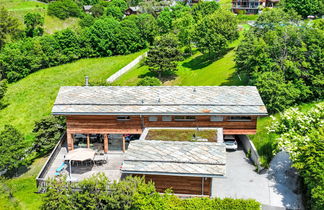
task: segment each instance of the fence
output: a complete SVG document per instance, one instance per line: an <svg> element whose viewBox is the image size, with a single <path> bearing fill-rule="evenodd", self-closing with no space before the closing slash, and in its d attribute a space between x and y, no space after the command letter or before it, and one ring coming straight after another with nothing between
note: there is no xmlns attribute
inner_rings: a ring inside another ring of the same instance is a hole
<svg viewBox="0 0 324 210"><path fill-rule="evenodd" d="M46 187L46 182L45 177L50 167L55 159L57 155L60 151L64 142L66 139L66 133L64 133L61 138L59 142L58 142L44 165L36 178L36 182L37 186L39 192L43 192L43 191Z"/></svg>
<svg viewBox="0 0 324 210"><path fill-rule="evenodd" d="M106 81L110 83L115 81L117 79L122 75L129 71L131 69L136 65L144 58L147 56L147 52L145 52L145 53L139 56L127 65L118 71L114 74L109 77Z"/></svg>

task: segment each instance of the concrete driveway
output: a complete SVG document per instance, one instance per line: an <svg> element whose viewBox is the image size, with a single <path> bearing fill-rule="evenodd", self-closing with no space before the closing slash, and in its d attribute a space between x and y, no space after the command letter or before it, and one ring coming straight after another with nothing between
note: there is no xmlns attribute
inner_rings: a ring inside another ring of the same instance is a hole
<svg viewBox="0 0 324 210"><path fill-rule="evenodd" d="M226 173L226 178L213 178L212 185L213 183L212 196L223 198L227 197L234 198L241 198L246 199L251 198L256 200L266 206L278 207L282 207L290 209L301 209L300 196L296 194L289 188L282 183L279 183L277 179L275 179L271 173L271 169L263 174L258 174L255 170L255 166L253 166L248 158L246 158L244 151L241 149L233 152L227 152Z"/></svg>

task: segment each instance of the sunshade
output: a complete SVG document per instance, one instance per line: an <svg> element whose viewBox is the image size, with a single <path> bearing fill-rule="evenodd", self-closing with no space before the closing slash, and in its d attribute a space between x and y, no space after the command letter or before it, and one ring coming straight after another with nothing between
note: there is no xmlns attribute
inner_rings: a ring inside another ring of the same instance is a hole
<svg viewBox="0 0 324 210"><path fill-rule="evenodd" d="M86 148L80 148L70 151L69 152L65 157L65 160L79 161L83 161L91 159L92 160L94 158L95 152L94 150Z"/></svg>

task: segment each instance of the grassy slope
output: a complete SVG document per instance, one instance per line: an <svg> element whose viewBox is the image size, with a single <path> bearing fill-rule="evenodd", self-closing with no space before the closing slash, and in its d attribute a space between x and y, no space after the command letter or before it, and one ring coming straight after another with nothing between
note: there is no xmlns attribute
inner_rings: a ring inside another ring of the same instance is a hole
<svg viewBox="0 0 324 210"><path fill-rule="evenodd" d="M16 127L25 134L29 134L32 130L34 122L46 115L50 114L50 111L60 86L77 85L84 85L84 76L88 75L92 81L101 80L107 78L141 54L141 52L125 56L119 56L104 58L81 59L81 60L68 64L41 70L9 86L5 99L9 105L4 109L0 111L0 131L2 126L9 123Z"/></svg>
<svg viewBox="0 0 324 210"><path fill-rule="evenodd" d="M46 160L46 158L39 158L29 167L28 171L19 177L11 179L5 181L4 184L11 189L11 192L13 197L10 199L0 195L0 209L6 210L11 209L39 209L41 202L41 194L36 194L37 191L35 179L42 167Z"/></svg>
<svg viewBox="0 0 324 210"><path fill-rule="evenodd" d="M78 20L78 18L69 18L65 20L61 20L55 17L49 16L47 14L47 4L39 2L28 0L0 0L0 6L3 6L8 9L9 13L18 18L21 24L21 27L23 27L23 16L29 12L36 12L41 14L45 17L44 26L45 33L53 33L56 31L58 31L77 24Z"/></svg>
<svg viewBox="0 0 324 210"><path fill-rule="evenodd" d="M253 142L260 156L262 165L267 166L271 160L273 156L272 152L275 147L275 140L276 136L273 134L268 134L268 127L271 125L272 121L271 117L262 117L264 118L259 118L257 124L257 134L255 135L249 135L249 136ZM322 103L324 103L324 102L318 102L314 103L308 103L297 106L299 108L304 112L306 112L317 104ZM278 118L280 114L276 113L278 114L274 114L274 117Z"/></svg>
<svg viewBox="0 0 324 210"><path fill-rule="evenodd" d="M237 40L230 45L227 52L221 57L216 60L210 60L199 52L195 52L192 56L179 63L178 70L176 73L176 77L170 80L165 81L163 85L191 85L195 86L202 85L244 85L247 83L247 79L242 75L240 75L241 81L236 73L234 58L235 54L235 50L239 43L242 38L242 33L241 33L240 39ZM125 85L136 85L139 80L143 77L150 74L148 70L148 67L140 63L127 73L118 79L114 84ZM249 26L245 25L246 29Z"/></svg>

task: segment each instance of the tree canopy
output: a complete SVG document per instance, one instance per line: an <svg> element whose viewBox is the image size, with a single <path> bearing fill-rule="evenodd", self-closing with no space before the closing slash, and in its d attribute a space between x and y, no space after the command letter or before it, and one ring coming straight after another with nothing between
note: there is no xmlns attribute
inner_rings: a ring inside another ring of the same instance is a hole
<svg viewBox="0 0 324 210"><path fill-rule="evenodd" d="M283 0L281 3L285 9L289 10L292 9L296 11L297 13L305 18L310 15L318 15L320 16L324 14L324 4L323 0Z"/></svg>
<svg viewBox="0 0 324 210"><path fill-rule="evenodd" d="M0 49L3 47L7 40L9 35L14 35L18 30L18 25L19 27L18 21L19 20L13 17L12 17L4 7L0 7L0 45Z"/></svg>

